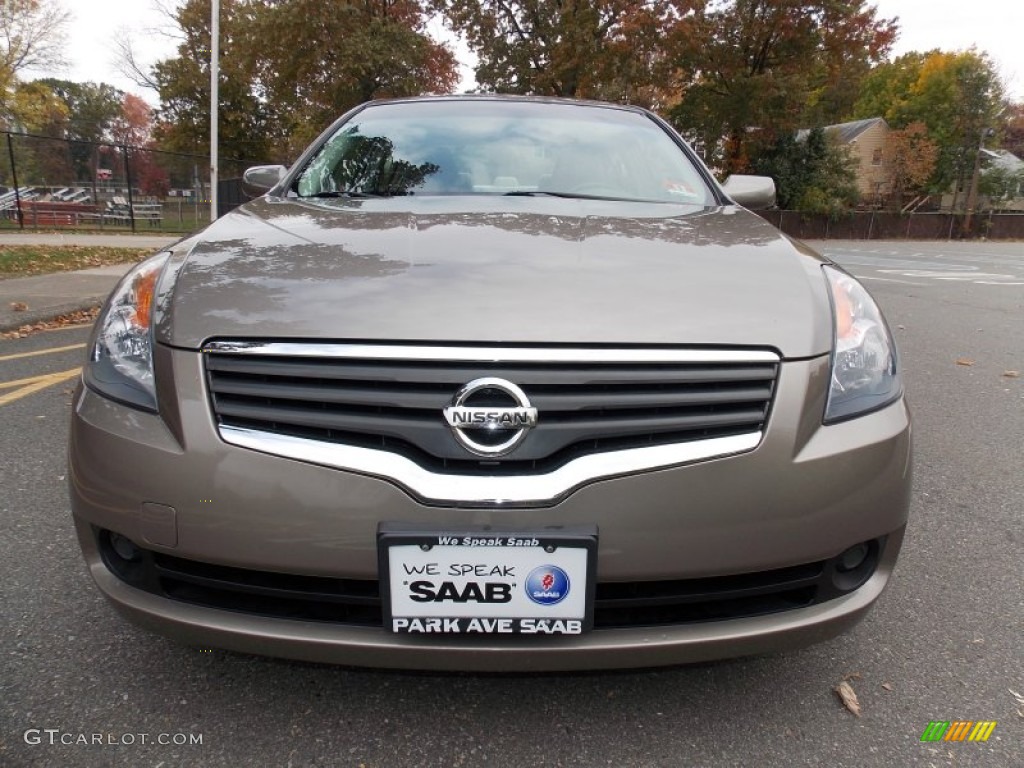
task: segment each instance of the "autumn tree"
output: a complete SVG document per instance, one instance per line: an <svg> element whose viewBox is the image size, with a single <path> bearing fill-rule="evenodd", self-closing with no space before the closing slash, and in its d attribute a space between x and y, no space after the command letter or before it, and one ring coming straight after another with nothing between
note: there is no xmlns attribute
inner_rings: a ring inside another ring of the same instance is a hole
<svg viewBox="0 0 1024 768"><path fill-rule="evenodd" d="M133 181L140 189L144 195L160 198L166 197L171 187L170 173L160 160L161 156L151 152L143 152L133 151L131 160L132 164Z"/></svg>
<svg viewBox="0 0 1024 768"><path fill-rule="evenodd" d="M69 114L66 106L49 89L37 82L19 82L15 84L8 101L16 120L18 131L35 135L31 137L17 138L15 146L20 180L43 185L68 183L73 177L72 161L67 144L61 141L49 141L39 137L52 135L55 139L62 138L60 127L68 122Z"/></svg>
<svg viewBox="0 0 1024 768"><path fill-rule="evenodd" d="M652 85L661 32L682 17L691 3L681 0L434 0L433 6L442 13L451 28L463 34L477 57L476 80L483 89L496 92L638 101L652 101L643 91Z"/></svg>
<svg viewBox="0 0 1024 768"><path fill-rule="evenodd" d="M979 148L997 123L1003 100L1002 84L993 64L987 56L973 51L944 53L930 55L922 65L921 74L912 92L912 98L904 107L905 119L920 121L928 126L929 133L939 146L939 157L933 177L933 187L944 190L952 183L959 188L968 184Z"/></svg>
<svg viewBox="0 0 1024 768"><path fill-rule="evenodd" d="M836 144L820 127L806 132L783 134L753 161L751 169L758 174L772 177L776 184L778 206L782 208L810 213L822 213L835 216L855 205L858 199L856 180L855 162L845 148Z"/></svg>
<svg viewBox="0 0 1024 768"><path fill-rule="evenodd" d="M110 133L113 142L117 144L138 147L146 145L151 138L153 123L153 110L143 99L133 94L125 94L122 101L120 112L111 122Z"/></svg>
<svg viewBox="0 0 1024 768"><path fill-rule="evenodd" d="M160 105L155 133L161 147L178 152L202 154L208 149L210 130L210 82L209 63L211 59L211 0L188 0L174 12L173 21L181 34L176 56L159 62L153 67L151 78L159 91ZM252 65L253 58L263 53L265 46L257 44L252 35L252 10L244 0L222 0L220 26L219 131L221 150L225 156L260 160L268 158L271 134L266 105L258 96Z"/></svg>
<svg viewBox="0 0 1024 768"><path fill-rule="evenodd" d="M26 106L25 100L18 101L19 77L24 70L59 66L63 61L64 30L70 16L56 0L3 0L0 4L0 121L6 129L17 123L24 123L25 115L19 110ZM33 100L29 98L28 106L32 106Z"/></svg>
<svg viewBox="0 0 1024 768"><path fill-rule="evenodd" d="M421 0L270 0L252 5L251 12L253 37L259 41L274 40L273 47L258 46L251 67L259 94L271 110L273 123L286 130L289 153L293 157L344 111L371 99L451 92L457 83L457 67L452 51L426 34L427 7Z"/></svg>
<svg viewBox="0 0 1024 768"><path fill-rule="evenodd" d="M961 188L968 184L979 148L989 131L999 125L1003 104L1003 88L996 69L986 54L970 50L957 52L932 51L925 54L908 54L892 62L879 65L865 80L865 89L855 105L855 115L863 117L883 116L894 128L905 128L916 121L926 126L929 138L938 146L938 154L929 184L932 191L939 192L954 186Z"/></svg>
<svg viewBox="0 0 1024 768"><path fill-rule="evenodd" d="M78 83L60 79L46 78L34 82L47 89L65 106L65 112L41 130L44 135L61 136L71 142L68 146L73 168L73 179L78 180L90 179L95 171L97 152L96 143L111 140L110 131L114 121L120 115L125 93L106 83Z"/></svg>
<svg viewBox="0 0 1024 768"><path fill-rule="evenodd" d="M220 136L222 156L256 160L285 160L292 157L342 112L372 98L452 91L458 77L452 52L425 33L426 7L418 0L222 0L220 54ZM176 57L157 63L152 74L161 98L159 137L165 148L188 152L202 152L209 135L210 0L187 0L173 16L183 38Z"/></svg>
<svg viewBox="0 0 1024 768"><path fill-rule="evenodd" d="M7 94L7 104L18 129L22 132L59 136L69 117L69 111L66 105L49 89L37 81L26 82L16 81L11 92Z"/></svg>
<svg viewBox="0 0 1024 768"><path fill-rule="evenodd" d="M939 154L939 146L929 137L927 128L923 122L913 122L905 128L892 130L887 136L883 150L883 163L888 170L892 182L891 195L897 207L901 207L906 196L920 194L928 191L928 185L933 175Z"/></svg>
<svg viewBox="0 0 1024 768"><path fill-rule="evenodd" d="M924 52L909 52L892 60L879 63L863 78L851 112L853 119L864 119L883 117L891 125L902 127L907 123L904 113L904 107L921 74L921 67L928 56L938 53L938 51Z"/></svg>
<svg viewBox="0 0 1024 768"><path fill-rule="evenodd" d="M112 122L110 132L112 140L123 147L122 152L127 154L133 184L138 186L145 195L162 197L166 195L170 187L170 178L161 156L156 152L153 139L154 119L154 111L144 100L133 94L125 94L122 103L120 113Z"/></svg>
<svg viewBox="0 0 1024 768"><path fill-rule="evenodd" d="M877 18L875 9L861 0L724 0L702 3L693 14L679 20L686 33L673 36L679 47L670 53L675 62L681 101L670 113L678 128L704 147L709 160L727 173L744 171L759 151L782 135L804 125L819 125L840 120L851 108L860 81L872 63L882 60L896 36L896 21Z"/></svg>
<svg viewBox="0 0 1024 768"><path fill-rule="evenodd" d="M125 96L124 92L107 83L77 82L54 78L44 78L35 82L47 88L65 105L69 118L61 127L65 137L72 140L97 142L109 140L112 123L121 115Z"/></svg>

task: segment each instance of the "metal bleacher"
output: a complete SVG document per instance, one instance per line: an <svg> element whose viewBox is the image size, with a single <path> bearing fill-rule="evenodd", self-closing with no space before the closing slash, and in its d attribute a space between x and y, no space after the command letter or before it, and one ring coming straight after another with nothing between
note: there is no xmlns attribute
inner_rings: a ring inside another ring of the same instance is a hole
<svg viewBox="0 0 1024 768"><path fill-rule="evenodd" d="M34 187L19 187L16 194L13 189L0 195L0 211L7 211L15 209L18 198L23 201L30 200L38 197L38 193Z"/></svg>
<svg viewBox="0 0 1024 768"><path fill-rule="evenodd" d="M130 221L133 214L136 222L145 222L152 226L160 226L163 216L163 206L158 202L134 203L130 205L124 197L115 196L108 203L102 214L104 220L119 223L124 223Z"/></svg>
<svg viewBox="0 0 1024 768"><path fill-rule="evenodd" d="M75 226L87 223L126 225L134 219L135 223L145 222L152 227L161 227L163 219L163 204L155 198L149 198L129 204L125 197L115 195L108 201L94 201L91 190L83 187L44 188L32 187L18 187L17 196L12 188L0 194L0 216L17 219L16 206L20 198L22 220L29 226Z"/></svg>

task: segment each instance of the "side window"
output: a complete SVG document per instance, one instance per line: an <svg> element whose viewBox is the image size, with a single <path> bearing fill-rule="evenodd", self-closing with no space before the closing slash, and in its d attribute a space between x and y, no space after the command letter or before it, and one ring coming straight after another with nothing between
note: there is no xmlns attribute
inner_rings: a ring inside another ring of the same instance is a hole
<svg viewBox="0 0 1024 768"><path fill-rule="evenodd" d="M297 191L300 196L313 196L326 192L339 191L333 175L334 169L340 162L346 150L349 132L347 131L333 136L313 159L297 181Z"/></svg>
<svg viewBox="0 0 1024 768"><path fill-rule="evenodd" d="M427 179L438 174L443 168L437 161L426 160L421 162L409 159L397 151L393 140L383 135L370 135L372 128L364 136L358 124L348 128L330 139L310 162L298 180L298 194L305 197L322 195L353 194L400 196L410 194L425 184ZM455 165L439 153L436 159L444 162L446 170L453 170Z"/></svg>

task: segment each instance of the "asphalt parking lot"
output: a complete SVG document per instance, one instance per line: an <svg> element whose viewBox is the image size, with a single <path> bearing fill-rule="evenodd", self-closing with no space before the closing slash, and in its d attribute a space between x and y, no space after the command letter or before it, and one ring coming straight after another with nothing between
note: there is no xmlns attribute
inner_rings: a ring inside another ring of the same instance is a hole
<svg viewBox="0 0 1024 768"><path fill-rule="evenodd" d="M433 675L359 670L281 661L185 647L127 625L100 597L81 562L68 513L64 455L70 391L88 333L84 328L44 332L0 346L0 766L561 766L1016 766L1024 760L1024 243L882 243L833 241L813 244L864 279L888 315L903 356L906 383L915 417L915 488L911 522L894 581L866 622L840 639L786 654L667 669L595 674L516 676ZM997 721L988 742L920 742L927 724L934 721ZM846 678L863 707L859 719L843 708L832 688Z"/></svg>

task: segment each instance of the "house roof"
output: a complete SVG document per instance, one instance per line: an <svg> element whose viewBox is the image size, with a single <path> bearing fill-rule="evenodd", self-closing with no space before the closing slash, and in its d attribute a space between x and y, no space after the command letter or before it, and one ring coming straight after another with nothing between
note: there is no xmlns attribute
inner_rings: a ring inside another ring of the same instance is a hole
<svg viewBox="0 0 1024 768"><path fill-rule="evenodd" d="M825 133L837 139L840 143L847 144L855 140L858 136L877 124L886 124L883 117L877 117L825 126L823 129ZM803 140L809 133L809 129L802 129L797 132L797 140Z"/></svg>
<svg viewBox="0 0 1024 768"><path fill-rule="evenodd" d="M994 150L986 149L982 149L983 156L988 162L988 167L997 167L1005 170L1012 174L1014 174L1024 171L1024 160L1023 160L1007 150L1000 149Z"/></svg>

